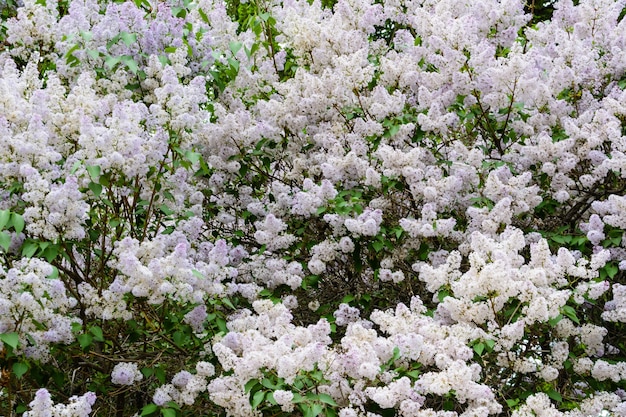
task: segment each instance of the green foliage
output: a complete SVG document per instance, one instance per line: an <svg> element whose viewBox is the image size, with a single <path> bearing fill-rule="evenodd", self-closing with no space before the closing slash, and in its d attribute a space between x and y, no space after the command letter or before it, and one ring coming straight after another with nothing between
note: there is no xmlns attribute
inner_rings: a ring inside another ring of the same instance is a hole
<svg viewBox="0 0 626 417"><path fill-rule="evenodd" d="M217 51L213 51L212 54L215 61L208 71L212 78L211 88L212 90L212 97L217 98L236 77L240 68L240 63L235 57L236 52L233 52L233 49L238 50L231 45L231 51L229 51L228 56L224 54L221 54Z"/></svg>
<svg viewBox="0 0 626 417"><path fill-rule="evenodd" d="M18 213L12 212L8 210L0 210L0 248L2 248L5 253L8 252L11 244L11 236L8 229L12 229L15 234L18 235L24 230L25 223L23 217Z"/></svg>
<svg viewBox="0 0 626 417"><path fill-rule="evenodd" d="M534 25L540 22L544 22L550 20L554 11L555 0L531 0L526 3L524 9L526 13L532 14L532 19L529 25Z"/></svg>
<svg viewBox="0 0 626 417"><path fill-rule="evenodd" d="M328 416L337 416L336 410L337 404L330 395L317 392L317 387L328 382L318 368L311 371L300 371L292 383L287 383L284 379L279 377L272 371L264 371L263 378L250 380L245 385L245 392L249 395L251 407L267 414L284 416L293 415L292 412L283 412L274 398L273 393L278 390L291 391L293 395L292 404L304 416L315 417L319 415Z"/></svg>

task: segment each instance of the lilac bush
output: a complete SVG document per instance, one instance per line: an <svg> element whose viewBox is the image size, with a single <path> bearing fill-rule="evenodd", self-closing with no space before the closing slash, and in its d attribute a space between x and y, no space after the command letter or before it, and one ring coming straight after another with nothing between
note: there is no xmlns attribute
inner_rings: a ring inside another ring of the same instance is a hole
<svg viewBox="0 0 626 417"><path fill-rule="evenodd" d="M0 5L0 332L1 367L0 414L8 416L332 416L347 417L626 416L626 241L626 2L622 0L561 0L554 2L423 0L306 0L192 1L8 0Z"/></svg>

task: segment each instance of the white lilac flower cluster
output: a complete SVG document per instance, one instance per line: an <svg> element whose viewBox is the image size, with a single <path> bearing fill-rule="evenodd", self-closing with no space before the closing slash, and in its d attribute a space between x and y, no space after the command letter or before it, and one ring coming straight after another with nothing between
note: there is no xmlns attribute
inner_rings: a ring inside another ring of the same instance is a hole
<svg viewBox="0 0 626 417"><path fill-rule="evenodd" d="M166 384L156 389L153 399L154 403L158 405L164 405L170 401L174 401L178 404L193 404L196 398L201 392L206 391L207 385L207 378L214 376L215 372L214 366L208 362L201 361L196 364L196 373L194 374L184 370L177 373L172 379L171 384Z"/></svg>
<svg viewBox="0 0 626 417"><path fill-rule="evenodd" d="M254 235L257 242L262 245L266 246L267 250L274 252L286 248L296 240L296 237L292 235L281 233L287 228L287 224L276 218L273 214L269 214L264 220L263 222L256 222L257 230Z"/></svg>
<svg viewBox="0 0 626 417"><path fill-rule="evenodd" d="M618 284L614 284L612 287L613 295L613 299L604 304L604 310L605 310L602 314L603 319L609 321L613 321L626 322L626 285Z"/></svg>
<svg viewBox="0 0 626 417"><path fill-rule="evenodd" d="M296 379L313 369L316 363L328 382L319 388L349 409L361 409L369 398L384 408L421 409L426 413L425 396L430 394L443 395L453 391L463 403L468 402L473 413L497 413L501 408L489 387L477 382L481 369L477 364L467 365L473 354L466 341L484 335L465 325L459 325L442 331L440 324L423 315L423 305L415 298L410 309L400 303L395 311L376 311L371 318L381 329L381 334L370 328L373 322L354 322L349 324L345 335L338 346L331 348L328 336L330 328L327 322L320 322L307 328L290 324L290 315L284 307L266 302L255 302L256 315L244 314L231 321L231 332L211 347L221 364L233 374L213 379L207 388L213 400L225 406L231 416L254 415L242 386L250 380L262 378L263 372L273 371L288 384L294 384ZM396 366L417 361L436 370L425 373L414 383L406 377L398 378L393 371L384 371L384 366L393 356ZM277 402L284 407L290 405L283 398L294 397L291 391L278 390L273 393ZM165 386L159 390L159 396L171 388ZM399 349L398 356L394 358L394 349ZM450 336L453 332L463 337ZM232 390L239 385L239 391Z"/></svg>
<svg viewBox="0 0 626 417"><path fill-rule="evenodd" d="M81 324L81 319L74 314L77 300L69 295L63 282L58 279L52 279L53 267L47 263L37 259L23 259L15 264L7 271L0 271L0 334L14 332L19 334L19 343L16 353L22 353L27 357L46 362L50 360L50 346L56 344L70 344L76 339L72 331L72 323Z"/></svg>
<svg viewBox="0 0 626 417"><path fill-rule="evenodd" d="M76 396L70 397L67 404L55 404L51 398L51 394L46 389L42 388L37 391L33 400L29 405L30 410L23 413L24 417L37 417L41 416L60 417L82 417L90 415L96 400L96 394L92 392L88 392L81 396Z"/></svg>
<svg viewBox="0 0 626 417"><path fill-rule="evenodd" d="M0 346L16 355L9 358L22 376L12 376L0 395L0 410L14 408L13 397L31 406L24 416L88 416L95 408L96 395L90 392L56 405L40 381L65 375L77 387L87 387L95 380L87 366L110 375L112 398L97 398L118 415L139 413L148 396L155 407L179 406L241 416L318 412L345 417L393 414L420 417L626 415L623 326L626 321L626 36L625 2L621 0L560 0L530 7L520 0L375 1L371 0L234 2L24 0L0 30ZM256 380L264 391L250 392Z"/></svg>
<svg viewBox="0 0 626 417"><path fill-rule="evenodd" d="M140 382L143 378L143 374L139 371L137 363L122 362L117 364L116 364L111 373L111 380L113 384L120 385L132 385L136 382Z"/></svg>
<svg viewBox="0 0 626 417"><path fill-rule="evenodd" d="M333 199L337 196L337 192L332 183L328 180L324 179L318 187L310 178L306 178L303 183L303 190L297 193L292 204L292 213L308 217L316 213L319 208L324 206L328 201Z"/></svg>
<svg viewBox="0 0 626 417"><path fill-rule="evenodd" d="M32 206L25 210L24 217L28 224L28 232L38 235L50 240L55 240L60 237L68 239L83 239L86 234L83 224L87 217L89 206L83 201L84 195L79 191L76 177L68 177L64 184L50 186L46 181L40 179L33 184L29 181L39 176L34 168L30 167L21 171L29 180L25 185L27 192L23 194L23 198Z"/></svg>
<svg viewBox="0 0 626 417"><path fill-rule="evenodd" d="M382 220L382 211L379 209L375 210L366 210L355 219L350 218L345 220L344 224L347 230L351 232L352 234L357 236L361 235L366 236L375 236L378 234Z"/></svg>
<svg viewBox="0 0 626 417"><path fill-rule="evenodd" d="M273 370L279 378L283 378L288 383L293 383L299 372L312 371L317 363L321 361L330 343L330 324L325 320L321 320L317 323L306 327L296 326L291 323L292 315L282 303L274 305L270 300L253 302L255 314L250 311L242 311L229 321L229 333L210 347L224 370L231 374L218 376L211 381L207 388L212 400L223 407L232 415L251 415L253 412L242 384L262 376L262 370Z"/></svg>
<svg viewBox="0 0 626 417"><path fill-rule="evenodd" d="M109 300L119 299L121 303L125 293L130 293L137 297L143 297L151 304L158 304L169 298L182 302L199 303L207 296L225 295L225 285L221 282L237 276L237 270L230 266L230 252L235 251L223 241L217 241L215 245L205 246L203 256L199 254L187 254L190 250L188 241L183 234L173 234L141 244L135 240L127 238L119 242L115 250L117 260L111 265L121 273L103 294L112 296ZM94 311L114 311L118 309L106 305L110 302L103 298L94 302L90 308ZM87 285L83 283L82 291L87 291ZM204 259L196 263L192 258ZM123 310L118 311L123 314Z"/></svg>

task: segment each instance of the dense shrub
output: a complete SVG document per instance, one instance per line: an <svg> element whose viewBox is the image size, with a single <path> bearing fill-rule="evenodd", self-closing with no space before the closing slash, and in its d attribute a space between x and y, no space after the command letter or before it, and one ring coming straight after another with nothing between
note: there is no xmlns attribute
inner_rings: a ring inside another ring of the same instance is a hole
<svg viewBox="0 0 626 417"><path fill-rule="evenodd" d="M626 30L624 1L594 0L522 3L518 0L388 0L183 1L7 0L0 5L0 316L1 379L0 414L8 416L281 416L626 416L626 242Z"/></svg>

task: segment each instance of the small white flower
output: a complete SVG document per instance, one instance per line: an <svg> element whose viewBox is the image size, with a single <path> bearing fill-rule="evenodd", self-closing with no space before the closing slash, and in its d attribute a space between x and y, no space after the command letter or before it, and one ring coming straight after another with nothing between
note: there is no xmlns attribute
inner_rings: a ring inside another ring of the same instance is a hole
<svg viewBox="0 0 626 417"><path fill-rule="evenodd" d="M131 363L123 362L117 364L114 368L111 374L111 380L113 384L120 385L133 385L133 383L140 381L144 378L141 372L140 372L136 363Z"/></svg>
<svg viewBox="0 0 626 417"><path fill-rule="evenodd" d="M210 377L214 375L215 373L215 369L214 365L209 362L201 361L196 364L196 370L198 375L206 377Z"/></svg>
<svg viewBox="0 0 626 417"><path fill-rule="evenodd" d="M294 397L293 392L284 390L276 390L273 394L276 403L282 406L291 403Z"/></svg>

